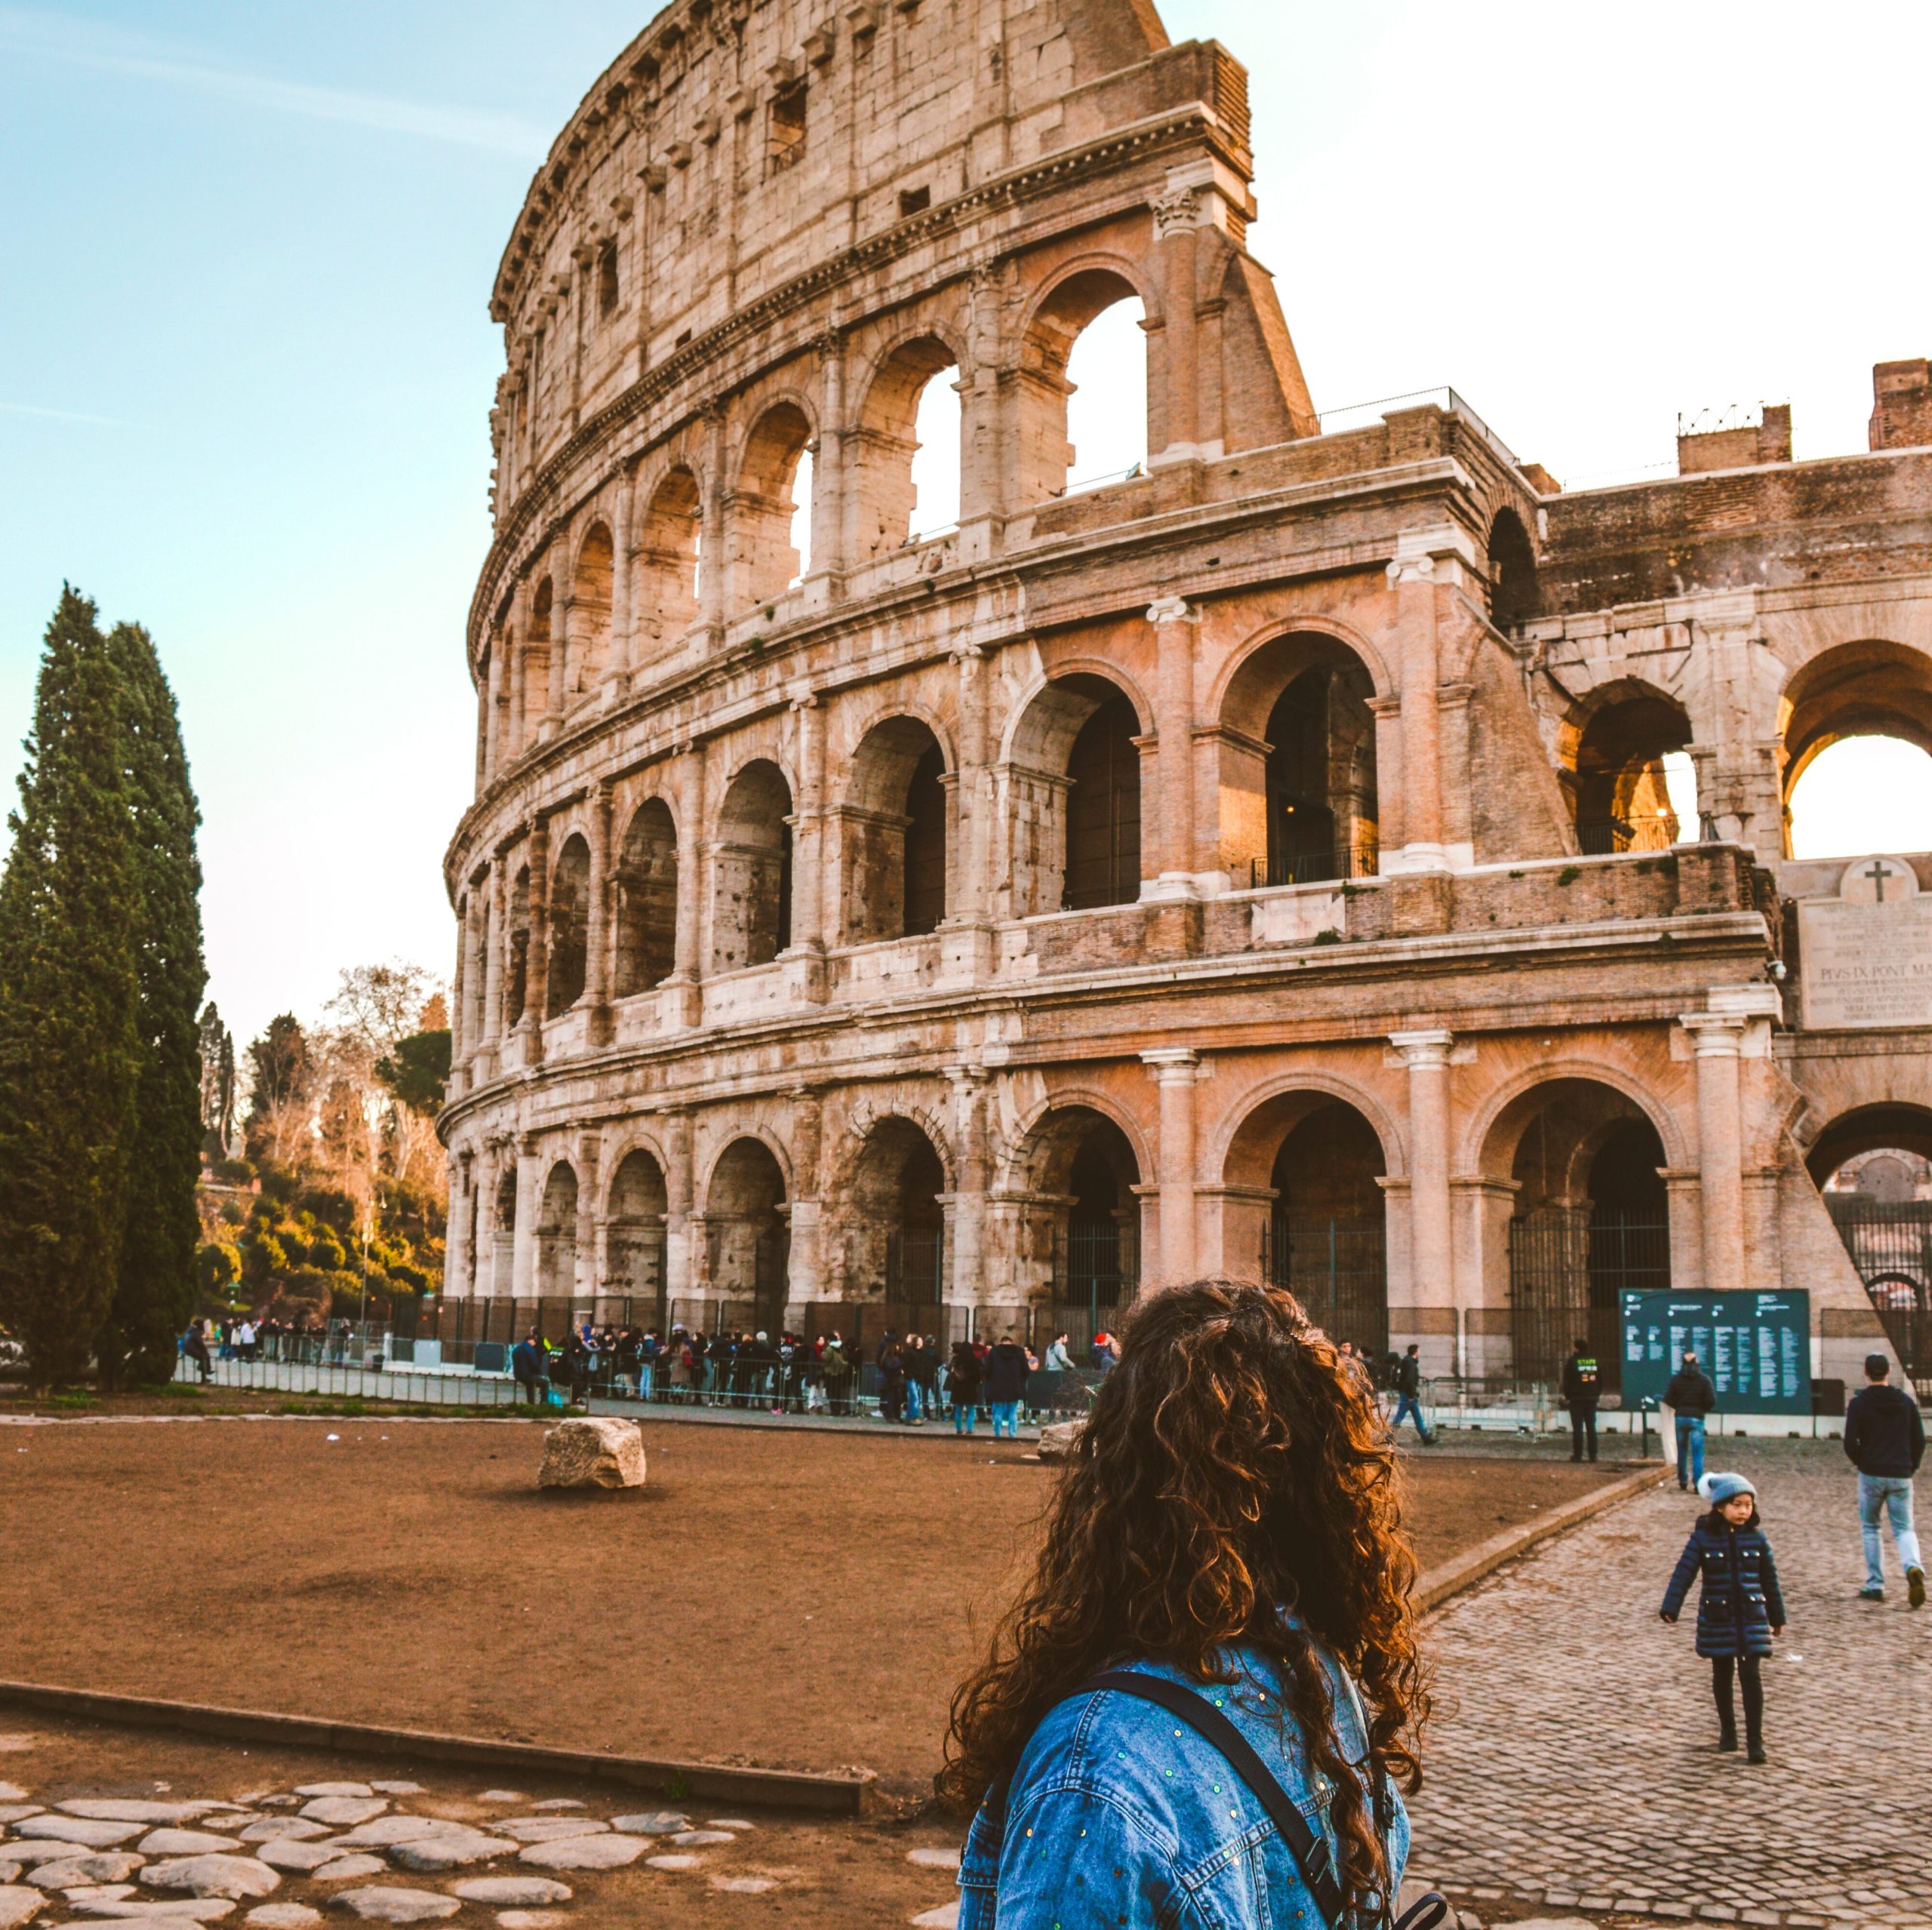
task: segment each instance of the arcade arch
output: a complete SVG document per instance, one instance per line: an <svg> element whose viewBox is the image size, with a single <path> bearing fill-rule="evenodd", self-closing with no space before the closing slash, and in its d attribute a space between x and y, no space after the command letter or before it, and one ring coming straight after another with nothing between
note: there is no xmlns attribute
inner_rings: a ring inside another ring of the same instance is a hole
<svg viewBox="0 0 1932 1930"><path fill-rule="evenodd" d="M1278 637L1251 652L1229 681L1220 713L1220 804L1223 861L1239 886L1300 884L1374 874L1379 865L1379 807L1373 678L1361 659L1342 641L1323 633L1303 632Z"/></svg>
<svg viewBox="0 0 1932 1930"><path fill-rule="evenodd" d="M1121 687L1096 675L1080 672L1056 678L1033 697L1014 732L1008 768L1012 916L1134 902L1140 896L1142 811L1139 710Z"/></svg>
<svg viewBox="0 0 1932 1930"><path fill-rule="evenodd" d="M729 509L728 601L734 616L781 596L811 568L809 522L813 485L809 450L813 426L798 404L778 403L761 416L747 440Z"/></svg>
<svg viewBox="0 0 1932 1930"><path fill-rule="evenodd" d="M1932 755L1932 659L1907 646L1872 639L1823 650L1792 673L1780 708L1784 761L1785 850L1787 856L1854 856L1906 848L1898 821L1898 785L1921 775L1918 761L1891 753L1892 770L1878 776L1869 756L1849 772L1836 758L1820 764L1836 746L1857 739L1866 751L1873 739L1890 739ZM1814 812L1825 793L1837 792L1817 833L1804 835L1798 816L1801 784Z"/></svg>
<svg viewBox="0 0 1932 1930"><path fill-rule="evenodd" d="M504 987L504 1021L506 1030L515 1028L524 1018L528 1004L531 907L531 875L528 863L518 867L512 882L507 917L508 957Z"/></svg>
<svg viewBox="0 0 1932 1930"><path fill-rule="evenodd" d="M1025 336L1016 388L1020 418L1014 499L1025 505L1065 494L1077 470L1081 486L1121 479L1119 473L1146 460L1148 384L1144 317L1140 290L1118 270L1097 266L1078 271L1057 284L1037 309ZM1069 405L1084 376L1094 410L1083 406L1078 413L1089 444L1085 462L1072 438ZM1081 346L1090 330L1110 311L1116 312L1114 327Z"/></svg>
<svg viewBox="0 0 1932 1930"><path fill-rule="evenodd" d="M1569 785L1579 848L1586 855L1663 850L1685 837L1695 840L1700 828L1694 809L1687 826L1672 794L1682 797L1693 733L1690 719L1681 703L1644 687L1626 684L1603 692L1581 719L1571 741Z"/></svg>
<svg viewBox="0 0 1932 1930"><path fill-rule="evenodd" d="M944 1163L931 1139L918 1125L901 1115L891 1115L876 1122L867 1133L855 1164L843 1215L846 1221L844 1252L848 1298L883 1302L896 1308L937 1308L946 1299L945 1214L940 1197L949 1191Z"/></svg>
<svg viewBox="0 0 1932 1930"><path fill-rule="evenodd" d="M787 1298L789 1255L789 1209L783 1172L771 1148L758 1139L743 1136L728 1144L713 1169L706 1197L704 1219L711 1295L718 1304L719 1330L734 1327L773 1333L781 1326Z"/></svg>
<svg viewBox="0 0 1932 1930"><path fill-rule="evenodd" d="M597 691L609 667L614 572L614 543L609 527L600 521L591 526L579 551L569 621L567 705Z"/></svg>
<svg viewBox="0 0 1932 1930"><path fill-rule="evenodd" d="M549 707L554 592L551 578L546 575L540 581L532 596L529 619L521 654L521 689L523 703L518 732L519 748L534 742Z"/></svg>
<svg viewBox="0 0 1932 1930"><path fill-rule="evenodd" d="M956 524L959 518L961 401L956 385L943 379L958 373L957 358L944 341L931 335L900 346L888 357L874 377L851 444L854 523L848 552L855 562L878 558ZM949 466L949 472L921 459L928 449Z"/></svg>
<svg viewBox="0 0 1932 1930"><path fill-rule="evenodd" d="M842 927L847 942L861 943L928 933L936 930L947 911L948 813L944 751L929 726L915 718L900 716L881 722L866 733L854 757L847 799L838 812L843 888Z"/></svg>
<svg viewBox="0 0 1932 1930"><path fill-rule="evenodd" d="M662 984L674 971L679 865L676 830L669 807L661 798L648 799L633 815L623 839L616 870L614 995L625 998Z"/></svg>
<svg viewBox="0 0 1932 1930"><path fill-rule="evenodd" d="M1620 1385L1620 1295L1626 1290L1668 1290L1672 1283L1669 1200L1663 1173L1668 1157L1655 1121L1633 1098L1608 1083L1586 1077L1561 1077L1529 1086L1502 1110L1489 1129L1482 1157L1484 1172L1502 1182L1491 1197L1508 1218L1503 1240L1483 1242L1484 1250L1506 1255L1507 1280L1484 1283L1488 1306L1508 1308L1512 1369L1516 1378L1554 1384L1576 1340L1587 1340L1602 1363L1606 1389Z"/></svg>
<svg viewBox="0 0 1932 1930"><path fill-rule="evenodd" d="M657 1160L648 1150L639 1148L628 1153L618 1166L611 1182L606 1234L605 1292L644 1305L631 1311L629 1319L663 1327L666 1325L666 1232L669 1197L665 1177Z"/></svg>
<svg viewBox="0 0 1932 1930"><path fill-rule="evenodd" d="M1509 629L1537 615L1540 596L1536 558L1525 525L1515 509L1506 506L1498 512L1492 523L1487 546L1492 618L1498 629Z"/></svg>
<svg viewBox="0 0 1932 1930"><path fill-rule="evenodd" d="M572 834L563 844L554 869L549 898L549 945L546 985L546 1017L555 1019L570 1010L584 994L587 982L590 899L590 854L588 843L581 834Z"/></svg>
<svg viewBox="0 0 1932 1930"><path fill-rule="evenodd" d="M660 644L680 636L698 619L703 521L701 493L697 477L690 469L681 466L672 469L657 482L641 518L636 576L639 632Z"/></svg>
<svg viewBox="0 0 1932 1930"><path fill-rule="evenodd" d="M1275 1095L1251 1111L1233 1136L1223 1169L1229 1202L1226 1246L1231 1271L1265 1280L1294 1293L1314 1321L1337 1341L1349 1341L1378 1362L1388 1347L1389 1326L1383 1179L1390 1171L1388 1156L1374 1124L1356 1107L1324 1091L1295 1090Z"/></svg>
<svg viewBox="0 0 1932 1930"><path fill-rule="evenodd" d="M1121 1126L1094 1107L1075 1102L1051 1109L1033 1127L1022 1164L1030 1182L1023 1197L1023 1251L1044 1278L1048 1325L1053 1332L1065 1332L1076 1352L1087 1346L1095 1332L1111 1327L1138 1291L1140 1274L1142 1174L1134 1145Z"/></svg>
<svg viewBox="0 0 1932 1930"><path fill-rule="evenodd" d="M792 832L789 820L792 807L789 785L776 764L761 758L749 764L734 779L725 796L714 850L715 884L712 905L712 970L721 973L771 963L791 944Z"/></svg>
<svg viewBox="0 0 1932 1930"><path fill-rule="evenodd" d="M573 1167L561 1160L552 1167L542 1195L537 1228L537 1283L539 1296L545 1299L568 1299L576 1293L578 1235L578 1181Z"/></svg>

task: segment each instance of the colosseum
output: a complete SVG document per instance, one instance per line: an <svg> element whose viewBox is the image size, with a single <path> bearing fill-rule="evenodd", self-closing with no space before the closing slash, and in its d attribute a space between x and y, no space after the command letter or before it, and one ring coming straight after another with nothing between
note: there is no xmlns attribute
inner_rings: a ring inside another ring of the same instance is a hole
<svg viewBox="0 0 1932 1930"><path fill-rule="evenodd" d="M1791 787L1822 749L1876 731L1932 747L1932 386L1925 361L1881 365L1869 451L1795 463L1786 412L1681 439L1675 477L1567 492L1448 390L1324 423L1267 272L1254 257L1247 78L1218 44L1171 44L1148 0L675 0L595 83L533 183L494 285L507 356L494 410L494 538L467 627L478 715L475 791L446 860L458 927L446 1332L506 1332L518 1303L735 1329L1091 1331L1140 1289L1214 1271L1287 1282L1340 1333L1475 1382L1546 1378L1580 1331L1611 1354L1620 1290L1805 1289L1815 1373L1845 1378L1884 1335L1907 1351L1914 1288L1878 1289L1828 1182L1877 1148L1932 1151L1932 857L1800 862L1788 855ZM1145 366L1146 459L1097 481L1069 442L1070 373L1088 329L1127 303ZM957 414L957 499L937 528L915 472L935 408Z"/></svg>

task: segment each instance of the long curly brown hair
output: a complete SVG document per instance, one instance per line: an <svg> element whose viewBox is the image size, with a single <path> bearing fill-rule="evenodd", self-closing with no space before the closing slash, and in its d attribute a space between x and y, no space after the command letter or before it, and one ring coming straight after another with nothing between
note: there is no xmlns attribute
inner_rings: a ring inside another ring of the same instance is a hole
<svg viewBox="0 0 1932 1930"><path fill-rule="evenodd" d="M1411 1593L1417 1566L1404 1529L1393 1449L1367 1389L1290 1294L1278 1289L1211 1280L1149 1295L1128 1318L1120 1361L1105 1381L1049 1507L1036 1572L995 1633L989 1658L955 1692L946 1766L935 1781L940 1799L963 1815L1012 1776L1029 1737L1051 1709L1099 1669L1128 1659L1159 1660L1201 1683L1232 1680L1229 1649L1244 1644L1278 1664L1312 1764L1330 1780L1349 1892L1358 1902L1377 1891L1387 1870L1362 1766L1345 1763L1334 1733L1329 1676L1315 1648L1318 1642L1354 1673L1367 1709L1373 1766L1414 1790L1421 1782L1418 1747L1429 1699L1417 1646Z"/></svg>

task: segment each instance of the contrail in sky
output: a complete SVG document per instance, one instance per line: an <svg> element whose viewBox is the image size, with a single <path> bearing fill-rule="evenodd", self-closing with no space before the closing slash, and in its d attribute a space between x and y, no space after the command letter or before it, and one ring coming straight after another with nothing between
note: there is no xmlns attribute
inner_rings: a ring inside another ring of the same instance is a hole
<svg viewBox="0 0 1932 1930"><path fill-rule="evenodd" d="M534 160L543 158L549 144L540 131L517 117L278 80L188 57L161 43L100 24L38 9L0 5L0 47L189 89L274 112L466 146Z"/></svg>
<svg viewBox="0 0 1932 1930"><path fill-rule="evenodd" d="M135 426L116 419L59 409L0 401L0 414L8 414L48 419L123 429Z"/></svg>

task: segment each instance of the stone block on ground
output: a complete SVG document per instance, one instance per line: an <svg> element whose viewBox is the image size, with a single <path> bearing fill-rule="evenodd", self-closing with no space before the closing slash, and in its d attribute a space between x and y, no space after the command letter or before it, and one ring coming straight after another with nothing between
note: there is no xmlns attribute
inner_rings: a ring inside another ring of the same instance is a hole
<svg viewBox="0 0 1932 1930"><path fill-rule="evenodd" d="M183 1898L159 1901L128 1901L78 1903L71 1906L77 1913L87 1917L122 1922L154 1922L165 1925L220 1922L233 1913L238 1905L234 1900L220 1898Z"/></svg>
<svg viewBox="0 0 1932 1930"><path fill-rule="evenodd" d="M367 1798L374 1793L373 1784L355 1781L328 1781L297 1786L294 1793L306 1798L354 1797Z"/></svg>
<svg viewBox="0 0 1932 1930"><path fill-rule="evenodd" d="M322 1921L321 1912L307 1905L287 1902L259 1906L248 1913L245 1921L256 1930L311 1930Z"/></svg>
<svg viewBox="0 0 1932 1930"><path fill-rule="evenodd" d="M333 1906L349 1910L365 1920L399 1924L409 1924L446 1918L458 1913L463 1907L460 1899L428 1890L378 1885L341 1892L331 1900Z"/></svg>
<svg viewBox="0 0 1932 1930"><path fill-rule="evenodd" d="M654 1855L645 1859L646 1867L670 1873L684 1873L697 1870L702 1867L706 1860L703 1856L696 1854L671 1853Z"/></svg>
<svg viewBox="0 0 1932 1930"><path fill-rule="evenodd" d="M272 1867L289 1872L309 1873L345 1855L340 1839L331 1838L319 1841L277 1839L256 1845L257 1858Z"/></svg>
<svg viewBox="0 0 1932 1930"><path fill-rule="evenodd" d="M100 1885L63 1886L63 1895L72 1904L123 1901L137 1895L137 1885L130 1883L119 1882Z"/></svg>
<svg viewBox="0 0 1932 1930"><path fill-rule="evenodd" d="M614 1418L581 1418L565 1420L546 1434L539 1487L571 1489L623 1489L643 1486L646 1480L646 1459L641 1430L635 1422Z"/></svg>
<svg viewBox="0 0 1932 1930"><path fill-rule="evenodd" d="M337 1882L387 1873L386 1864L380 1856L359 1853L341 1857L323 1865L314 1873L314 1880L319 1882Z"/></svg>
<svg viewBox="0 0 1932 1930"><path fill-rule="evenodd" d="M585 1817L574 1818L531 1816L491 1821L488 1827L493 1831L525 1843L558 1841L605 1833L611 1826L599 1820Z"/></svg>
<svg viewBox="0 0 1932 1930"><path fill-rule="evenodd" d="M508 1837L487 1834L478 1830L433 1833L396 1845L389 1852L392 1861L401 1867L415 1871L438 1873L515 1853L518 1845Z"/></svg>
<svg viewBox="0 0 1932 1930"><path fill-rule="evenodd" d="M78 1885L116 1883L125 1881L142 1867L146 1860L140 1854L123 1851L109 1851L69 1855L32 1867L32 1881L38 1888L64 1889Z"/></svg>
<svg viewBox="0 0 1932 1930"><path fill-rule="evenodd" d="M682 1830L671 1836L669 1840L679 1848L712 1846L735 1842L737 1837L730 1831L711 1829Z"/></svg>
<svg viewBox="0 0 1932 1930"><path fill-rule="evenodd" d="M239 1899L266 1897L275 1892L281 1880L278 1872L257 1858L222 1854L211 1854L166 1859L147 1865L140 1873L140 1882L149 1888L185 1891L196 1897Z"/></svg>
<svg viewBox="0 0 1932 1930"><path fill-rule="evenodd" d="M143 1832L140 1823L79 1818L42 1812L21 1823L22 1837L55 1841L91 1848L106 1849L119 1846Z"/></svg>
<svg viewBox="0 0 1932 1930"><path fill-rule="evenodd" d="M574 1894L570 1886L558 1881L534 1876L501 1876L468 1879L451 1885L451 1893L464 1901L506 1907L540 1907L570 1901Z"/></svg>
<svg viewBox="0 0 1932 1930"><path fill-rule="evenodd" d="M0 1781L0 1802L17 1802L26 1801L29 1793L25 1788L11 1781Z"/></svg>
<svg viewBox="0 0 1932 1930"><path fill-rule="evenodd" d="M39 1889L24 1886L9 1885L0 1887L0 1930L15 1930L29 1922L49 1901Z"/></svg>
<svg viewBox="0 0 1932 1930"><path fill-rule="evenodd" d="M432 1837L470 1832L470 1826L438 1818L394 1814L379 1818L350 1829L334 1839L343 1851L387 1847Z"/></svg>
<svg viewBox="0 0 1932 1930"><path fill-rule="evenodd" d="M230 1806L215 1801L180 1802L109 1799L78 1799L64 1801L54 1806L60 1812L78 1818L109 1821L162 1824L190 1822L214 1811Z"/></svg>
<svg viewBox="0 0 1932 1930"><path fill-rule="evenodd" d="M958 1870L961 1860L961 1852L957 1849L922 1847L915 1849L908 1853L906 1861L915 1867L951 1872Z"/></svg>
<svg viewBox="0 0 1932 1930"><path fill-rule="evenodd" d="M518 1861L537 1868L589 1870L611 1869L627 1866L651 1846L650 1839L626 1835L608 1833L578 1836L559 1841L532 1844L521 1851Z"/></svg>
<svg viewBox="0 0 1932 1930"><path fill-rule="evenodd" d="M765 1893L778 1887L777 1879L768 1877L754 1876L728 1876L715 1873L709 1879L709 1885L714 1890L728 1893L752 1895Z"/></svg>
<svg viewBox="0 0 1932 1930"><path fill-rule="evenodd" d="M552 1910L511 1909L498 1913L495 1920L500 1930L558 1930L569 1920L565 1913Z"/></svg>
<svg viewBox="0 0 1932 1930"><path fill-rule="evenodd" d="M331 1834L329 1825L299 1816L268 1818L245 1826L240 1833L242 1840L249 1842L314 1840Z"/></svg>
<svg viewBox="0 0 1932 1930"><path fill-rule="evenodd" d="M386 1799L370 1796L358 1798L339 1796L317 1799L305 1802L301 1814L308 1818L333 1825L352 1826L365 1823L387 1812L389 1806Z"/></svg>
<svg viewBox="0 0 1932 1930"><path fill-rule="evenodd" d="M1037 1449L1038 1458L1043 1461L1064 1460L1069 1456L1086 1424L1084 1419L1048 1424L1041 1428Z"/></svg>
<svg viewBox="0 0 1932 1930"><path fill-rule="evenodd" d="M678 1812L659 1812L622 1815L614 1818L612 1826L617 1831L641 1836L670 1835L691 1827L690 1818Z"/></svg>
<svg viewBox="0 0 1932 1930"><path fill-rule="evenodd" d="M45 1812L41 1806L26 1802L10 1802L0 1804L0 1825L11 1825Z"/></svg>
<svg viewBox="0 0 1932 1930"><path fill-rule="evenodd" d="M237 1849L242 1846L238 1838L208 1831L166 1827L152 1830L137 1846L142 1854L152 1857L189 1855Z"/></svg>

